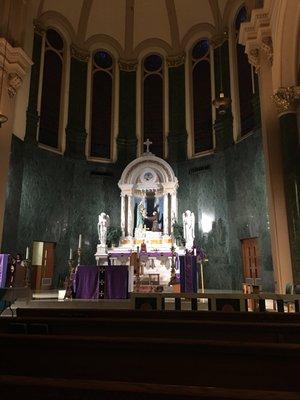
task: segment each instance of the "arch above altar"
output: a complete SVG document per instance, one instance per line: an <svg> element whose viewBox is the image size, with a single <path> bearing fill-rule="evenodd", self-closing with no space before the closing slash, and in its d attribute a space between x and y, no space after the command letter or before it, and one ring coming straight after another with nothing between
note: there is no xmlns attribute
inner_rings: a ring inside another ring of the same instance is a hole
<svg viewBox="0 0 300 400"><path fill-rule="evenodd" d="M148 151L138 158L134 160L125 167L118 185L121 191L121 225L123 238L138 244L150 237L156 239L157 245L160 242L170 242L172 231L172 225L177 220L178 212L177 195L178 181L171 166L164 160L156 156Z"/></svg>

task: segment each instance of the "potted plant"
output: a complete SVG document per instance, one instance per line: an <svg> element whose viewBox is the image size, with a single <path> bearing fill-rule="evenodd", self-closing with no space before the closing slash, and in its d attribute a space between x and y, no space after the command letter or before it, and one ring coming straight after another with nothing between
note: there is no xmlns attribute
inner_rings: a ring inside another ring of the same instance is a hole
<svg viewBox="0 0 300 400"><path fill-rule="evenodd" d="M177 245L182 246L186 243L185 242L183 235L183 226L180 224L176 222L174 222L172 226L173 228L173 234Z"/></svg>
<svg viewBox="0 0 300 400"><path fill-rule="evenodd" d="M112 245L117 246L119 246L119 242L122 235L122 231L120 227L110 226L109 226L107 230L107 243L108 247L111 247Z"/></svg>

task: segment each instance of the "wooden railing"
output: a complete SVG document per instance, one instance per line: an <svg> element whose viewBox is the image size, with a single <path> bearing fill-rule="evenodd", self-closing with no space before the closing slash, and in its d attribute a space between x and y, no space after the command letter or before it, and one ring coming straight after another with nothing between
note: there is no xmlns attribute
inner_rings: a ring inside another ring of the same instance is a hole
<svg viewBox="0 0 300 400"><path fill-rule="evenodd" d="M132 309L147 309L165 310L167 302L173 304L173 310L181 310L184 303L190 302L190 309L193 311L241 311L243 312L252 311L267 312L266 301L269 300L272 306L269 310L277 312L300 312L300 294L294 295L289 295L270 293L249 294L237 293L136 293L131 293ZM171 309L172 305L167 308Z"/></svg>

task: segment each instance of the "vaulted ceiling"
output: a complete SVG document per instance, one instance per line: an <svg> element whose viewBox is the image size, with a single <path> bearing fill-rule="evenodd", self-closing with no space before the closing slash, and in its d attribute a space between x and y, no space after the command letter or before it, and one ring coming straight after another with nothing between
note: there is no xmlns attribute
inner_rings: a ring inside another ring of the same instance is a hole
<svg viewBox="0 0 300 400"><path fill-rule="evenodd" d="M110 41L118 50L121 56L132 59L139 48L150 43L159 45L165 48L168 53L178 53L194 32L201 29L211 33L211 35L221 33L226 25L229 11L238 0L36 0L36 16L40 21L51 22L55 18L60 21L66 27L73 42L84 48L100 39Z"/></svg>

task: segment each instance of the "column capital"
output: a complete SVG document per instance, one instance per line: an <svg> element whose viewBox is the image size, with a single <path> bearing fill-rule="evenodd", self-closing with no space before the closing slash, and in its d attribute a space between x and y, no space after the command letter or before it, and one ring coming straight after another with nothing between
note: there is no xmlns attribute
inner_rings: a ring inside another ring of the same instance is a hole
<svg viewBox="0 0 300 400"><path fill-rule="evenodd" d="M13 98L17 91L17 90L21 85L26 74L33 63L31 59L27 55L22 48L18 47L13 47L3 36L0 40L0 75L4 74L7 80L7 88L9 96Z"/></svg>
<svg viewBox="0 0 300 400"><path fill-rule="evenodd" d="M274 95L272 95L272 99L275 104L276 107L279 115L286 113L291 113L296 112L297 101L298 102L299 102L300 96L300 86L292 86L288 87L280 87Z"/></svg>
<svg viewBox="0 0 300 400"><path fill-rule="evenodd" d="M39 20L35 19L34 19L33 23L34 27L34 32L42 36L44 35L47 29L46 28Z"/></svg>
<svg viewBox="0 0 300 400"><path fill-rule="evenodd" d="M71 57L78 59L80 61L84 62L88 62L90 57L90 53L86 50L78 47L74 44L71 44L70 47L71 53Z"/></svg>
<svg viewBox="0 0 300 400"><path fill-rule="evenodd" d="M137 60L128 60L120 59L118 63L119 64L119 68L121 71L130 72L136 71L138 62Z"/></svg>
<svg viewBox="0 0 300 400"><path fill-rule="evenodd" d="M166 60L167 62L167 66L172 68L173 67L177 67L184 64L185 63L185 59L186 55L185 52L183 52L181 53L176 55L168 56Z"/></svg>
<svg viewBox="0 0 300 400"><path fill-rule="evenodd" d="M223 44L227 39L228 41L228 33L226 29L223 33L214 35L209 41L211 46L215 49L223 45Z"/></svg>
<svg viewBox="0 0 300 400"><path fill-rule="evenodd" d="M248 56L249 63L253 65L256 71L258 71L260 67L260 56L262 51L266 55L269 63L271 66L273 63L273 44L272 40L270 19L269 10L259 9L254 9L251 14L251 18L249 22L245 22L241 24L239 36L239 43L245 46L245 52Z"/></svg>

